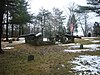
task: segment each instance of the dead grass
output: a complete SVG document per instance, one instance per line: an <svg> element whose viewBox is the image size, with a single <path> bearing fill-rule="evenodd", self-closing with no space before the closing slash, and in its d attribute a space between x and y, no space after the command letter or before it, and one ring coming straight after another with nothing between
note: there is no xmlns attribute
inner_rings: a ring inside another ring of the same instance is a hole
<svg viewBox="0 0 100 75"><path fill-rule="evenodd" d="M94 43L91 41L96 40L100 40L100 37L95 37L97 38L92 38L89 39L89 38L81 39L75 39L75 43L86 44L100 44L100 42ZM84 40L87 39L88 39L90 40Z"/></svg>
<svg viewBox="0 0 100 75"><path fill-rule="evenodd" d="M83 53L87 55L91 55L94 56L92 55L100 56L100 50L96 50L98 51L92 51L94 52L89 51Z"/></svg>
<svg viewBox="0 0 100 75"><path fill-rule="evenodd" d="M68 72L71 71L71 67L74 66L68 62L72 60L76 57L76 56L88 54L89 55L99 55L100 57L100 51L90 52L74 53L67 53L62 50L67 49L67 45L66 47L57 46L57 45L39 46L34 46L27 44L22 44L20 45L16 45L15 48L16 49L5 51L5 54L1 55L0 56L0 75L76 75L72 72ZM90 43L89 41L81 39L78 39L74 41L77 43L85 44ZM31 55L29 54L34 55L35 59L31 61L26 60L28 59L28 55ZM63 64L64 66L64 67L62 66Z"/></svg>
<svg viewBox="0 0 100 75"><path fill-rule="evenodd" d="M77 39L76 38L75 43L86 44L92 44L92 42L88 40L81 39Z"/></svg>
<svg viewBox="0 0 100 75"><path fill-rule="evenodd" d="M26 44L21 44L23 45L19 45L15 46L15 49L8 51L4 52L6 53L2 55L0 55L0 75L58 75L62 74L65 75L67 74L72 75L74 74L69 72L72 65L67 62L72 59L74 59L72 58L76 56L79 54L69 53L65 53L63 52L64 48L63 47L55 46L57 45L43 46L33 46ZM34 55L35 59L32 61L27 61L27 58L29 54L30 54ZM62 63L65 66L63 67L62 68Z"/></svg>

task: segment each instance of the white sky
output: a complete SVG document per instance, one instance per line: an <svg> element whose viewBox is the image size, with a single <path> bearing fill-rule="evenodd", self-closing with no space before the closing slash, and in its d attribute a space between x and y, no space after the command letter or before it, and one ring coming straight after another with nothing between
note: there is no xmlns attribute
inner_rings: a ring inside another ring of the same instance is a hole
<svg viewBox="0 0 100 75"><path fill-rule="evenodd" d="M39 8L40 10L42 6L44 9L50 10L48 11L52 10L53 7L59 8L60 9L64 11L65 11L64 8L65 7L70 5L71 3L75 2L76 4L85 5L86 5L86 0L29 0L29 4L31 5L31 9L32 13L38 13L39 12Z"/></svg>

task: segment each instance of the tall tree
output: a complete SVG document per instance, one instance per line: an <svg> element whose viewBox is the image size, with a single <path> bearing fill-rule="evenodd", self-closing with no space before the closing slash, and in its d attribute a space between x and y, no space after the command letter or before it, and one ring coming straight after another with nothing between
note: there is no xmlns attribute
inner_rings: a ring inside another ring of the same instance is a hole
<svg viewBox="0 0 100 75"><path fill-rule="evenodd" d="M0 0L0 53L4 53L4 52L1 47L1 42L2 34L2 30L3 20L3 16L5 8L5 0Z"/></svg>
<svg viewBox="0 0 100 75"><path fill-rule="evenodd" d="M84 10L88 10L94 12L98 14L97 16L100 16L100 0L87 0L87 2L88 6L80 6L79 5L80 9Z"/></svg>
<svg viewBox="0 0 100 75"><path fill-rule="evenodd" d="M6 22L5 20L6 28L6 39L8 42L8 28L10 15L10 11L13 11L14 9L15 3L14 5L14 0L5 0L5 10L4 14L6 15Z"/></svg>
<svg viewBox="0 0 100 75"><path fill-rule="evenodd" d="M58 33L59 34L63 34L62 27L63 29L63 21L66 19L64 15L63 17L63 11L61 11L61 10L57 8L53 8L53 12L54 24L54 30L56 31L53 31L57 34Z"/></svg>
<svg viewBox="0 0 100 75"><path fill-rule="evenodd" d="M68 14L69 18L67 24L67 33L72 34L73 36L73 32L77 32L77 21L76 16L77 16L75 12L74 12L77 7L78 6L74 3L73 3L69 5L68 9L69 11L69 16Z"/></svg>
<svg viewBox="0 0 100 75"><path fill-rule="evenodd" d="M51 13L47 10L43 8L41 8L39 14L37 16L38 21L40 24L41 29L42 31L43 37L46 37L47 36L46 33L47 32L46 29L48 26L48 18Z"/></svg>
<svg viewBox="0 0 100 75"><path fill-rule="evenodd" d="M8 28L8 24L12 24L10 23L15 24L26 24L27 22L31 22L32 18L32 15L29 14L27 10L27 6L28 6L26 1L24 0L0 0L0 52L2 53L3 52L1 46L2 31L2 25L4 24L3 21L3 15L7 13L7 23L6 21L7 25L7 28ZM8 29L7 29L7 33L8 33ZM9 18L10 15L10 20ZM8 34L6 35L8 36Z"/></svg>
<svg viewBox="0 0 100 75"><path fill-rule="evenodd" d="M85 6L79 6L79 10L76 10L77 13L81 13L86 14L84 16L85 24L85 28L82 28L83 31L85 36L87 36L87 33L89 29L88 30L89 26L86 24L88 23L87 18L88 20L87 15L86 13L93 12L94 12L98 15L95 16L100 16L100 0L87 0L87 5ZM82 16L81 15L81 17L82 17ZM81 22L81 24L82 24L82 23ZM81 25L81 27L82 27L82 26Z"/></svg>
<svg viewBox="0 0 100 75"><path fill-rule="evenodd" d="M71 16L69 16L68 23L67 24L68 28L67 26L68 30L68 34L69 33L73 35L74 29L77 33L77 27L75 15L74 14Z"/></svg>
<svg viewBox="0 0 100 75"><path fill-rule="evenodd" d="M81 28L83 32L83 35L86 36L88 31L88 24L87 23L88 17L87 13L77 13L78 15L77 24L80 25Z"/></svg>
<svg viewBox="0 0 100 75"><path fill-rule="evenodd" d="M39 25L37 27L39 27L40 30L42 31L44 37L51 37L51 36L55 36L55 34L56 34L60 32L60 33L63 33L64 30L63 29L66 29L63 27L63 21L65 20L65 16L62 15L63 14L63 11L60 10L61 9L55 8L53 9L53 12L51 12L43 8L40 9L40 11L36 17L36 20L34 20L34 23L35 25L34 25L34 30L36 28L36 25ZM41 28L40 28L41 27Z"/></svg>
<svg viewBox="0 0 100 75"><path fill-rule="evenodd" d="M23 32L23 28L24 26L23 25L26 25L27 23L32 23L32 18L33 18L33 15L28 13L27 9L28 3L25 0L17 0L15 3L16 4L16 7L17 9L15 10L15 12L11 11L11 16L12 18L10 22L12 23L12 27L13 27L13 23L14 25L19 25L19 35L23 34L22 32ZM12 32L12 34L14 33ZM12 30L12 31L14 31ZM13 28L12 28L13 29Z"/></svg>

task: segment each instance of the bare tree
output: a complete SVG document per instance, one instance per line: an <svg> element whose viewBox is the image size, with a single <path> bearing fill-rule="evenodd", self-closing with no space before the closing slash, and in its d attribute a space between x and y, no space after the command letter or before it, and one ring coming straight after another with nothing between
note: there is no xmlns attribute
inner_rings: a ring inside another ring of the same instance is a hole
<svg viewBox="0 0 100 75"><path fill-rule="evenodd" d="M70 28L71 22L70 23L73 13L75 16L75 20L76 22L74 27L77 27L73 30L75 30L77 31L78 30L76 29L80 26L83 32L84 36L87 36L88 30L89 30L88 23L89 18L88 11L86 11L80 10L79 6L74 3L70 4L68 8L69 12L69 16L68 23L67 24L68 32L70 32ZM68 11L65 9L67 12L68 14Z"/></svg>
<svg viewBox="0 0 100 75"><path fill-rule="evenodd" d="M75 12L74 12L77 7L77 6L74 2L70 4L69 7L68 6L66 10L65 8L66 11L69 15L68 14L69 19L68 17L67 27L67 31L68 33L73 35L73 32L77 31L77 17L76 19L77 15ZM68 10L67 11L67 9L68 9ZM68 12L69 12L70 13L68 13Z"/></svg>

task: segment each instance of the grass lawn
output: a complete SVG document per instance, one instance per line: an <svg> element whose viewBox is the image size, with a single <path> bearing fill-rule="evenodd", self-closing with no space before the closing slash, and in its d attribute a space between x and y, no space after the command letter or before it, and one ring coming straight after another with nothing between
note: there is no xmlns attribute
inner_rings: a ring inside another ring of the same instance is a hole
<svg viewBox="0 0 100 75"><path fill-rule="evenodd" d="M27 44L19 44L21 45L16 45L14 49L5 51L5 54L0 55L0 75L76 75L72 72L70 72L73 65L68 62L70 61L76 57L77 56L85 54L93 55L97 55L100 56L100 51L91 52L87 51L89 52L74 53L70 53L64 52L64 49L67 49L67 46L61 46L55 45L39 46L34 46ZM87 44L91 43L92 42L81 39L76 39L75 41L76 43ZM30 61L28 61L28 55L34 55L34 60ZM99 39L100 41L100 38Z"/></svg>

